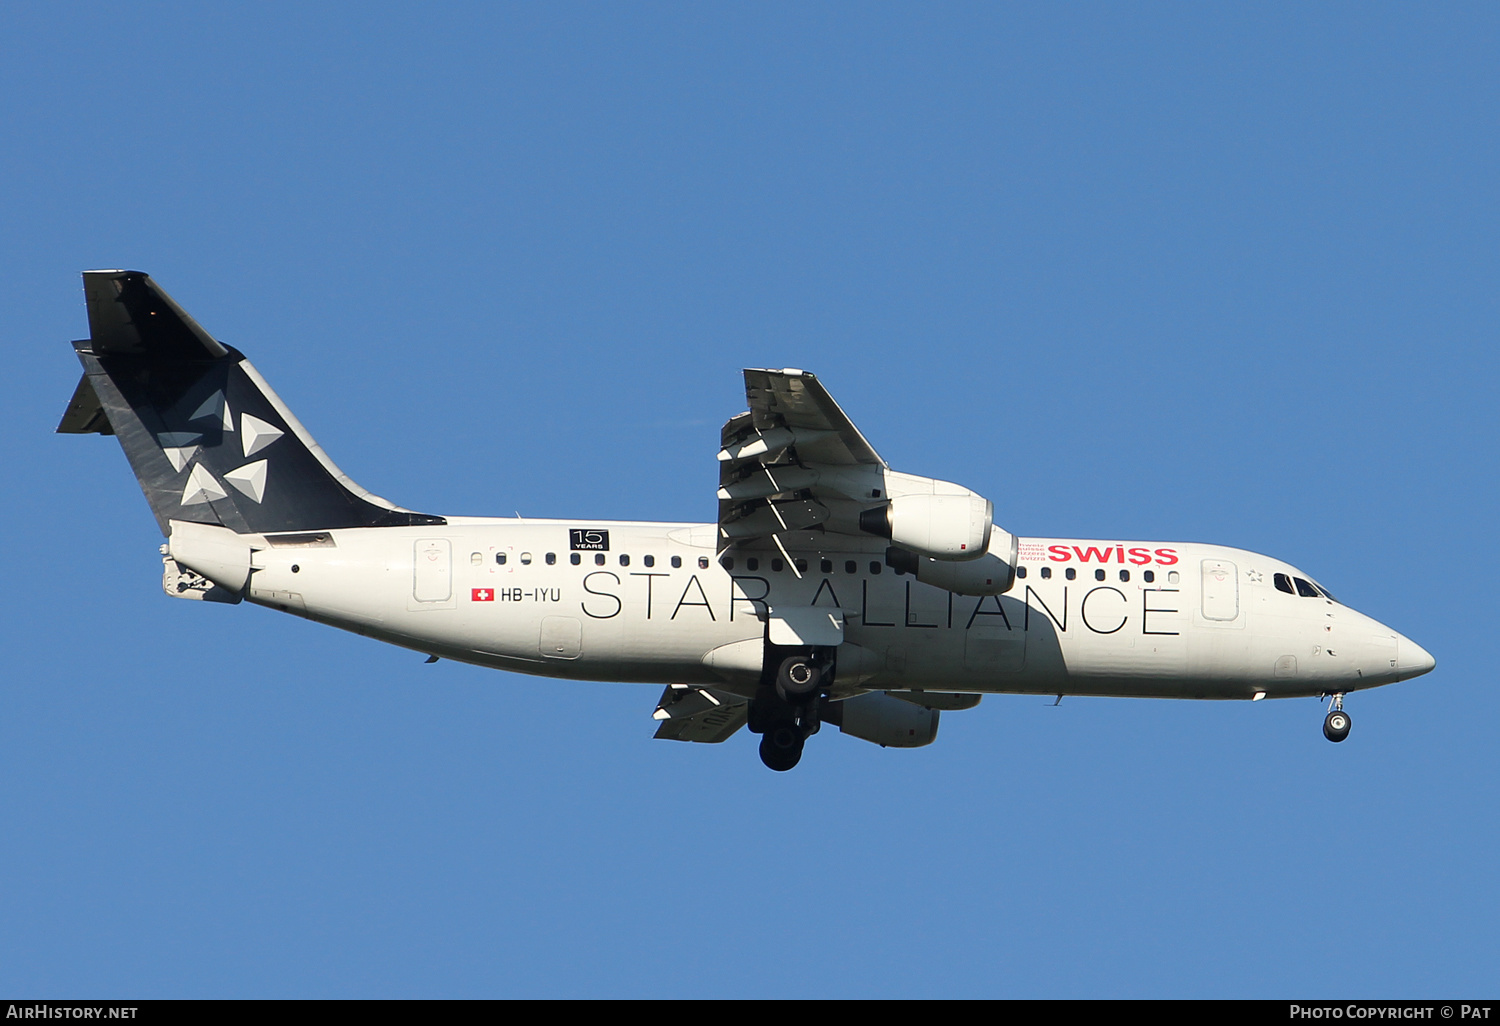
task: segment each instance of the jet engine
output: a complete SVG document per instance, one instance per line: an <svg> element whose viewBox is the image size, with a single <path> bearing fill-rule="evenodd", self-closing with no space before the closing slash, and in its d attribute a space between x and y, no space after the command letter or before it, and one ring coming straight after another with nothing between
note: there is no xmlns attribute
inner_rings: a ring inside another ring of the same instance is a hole
<svg viewBox="0 0 1500 1026"><path fill-rule="evenodd" d="M999 595L1009 591L1014 582L1018 543L1015 536L997 527L992 529L989 545L984 553L977 558L963 561L938 560L894 546L887 549L886 563L895 570L914 574L920 582L959 594L972 596Z"/></svg>
<svg viewBox="0 0 1500 1026"><path fill-rule="evenodd" d="M829 703L821 718L838 726L842 732L885 747L914 748L932 743L937 734L940 712L879 692L871 692L838 702Z"/></svg>
<svg viewBox="0 0 1500 1026"><path fill-rule="evenodd" d="M935 481L951 494L907 494L894 497L886 505L865 510L859 516L859 528L870 534L888 538L897 546L936 560L959 561L976 559L987 552L993 523L993 504L982 496L958 486Z"/></svg>

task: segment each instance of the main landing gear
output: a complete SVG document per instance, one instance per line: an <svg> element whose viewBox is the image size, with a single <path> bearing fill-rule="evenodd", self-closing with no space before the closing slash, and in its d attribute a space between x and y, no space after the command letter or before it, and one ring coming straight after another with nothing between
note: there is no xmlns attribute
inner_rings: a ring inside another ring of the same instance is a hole
<svg viewBox="0 0 1500 1026"><path fill-rule="evenodd" d="M786 703L794 705L804 703L811 696L816 696L823 683L823 669L812 655L795 655L783 659L777 671L775 686L778 694Z"/></svg>
<svg viewBox="0 0 1500 1026"><path fill-rule="evenodd" d="M778 771L786 771L795 767L800 760L805 742L805 736L794 722L787 721L777 723L764 733L759 748L759 753L763 762L768 768Z"/></svg>
<svg viewBox="0 0 1500 1026"><path fill-rule="evenodd" d="M1350 716L1343 709L1343 693L1333 693L1332 698L1332 707L1325 718L1323 726L1323 733L1328 740L1335 743L1344 741L1349 735L1352 723Z"/></svg>
<svg viewBox="0 0 1500 1026"><path fill-rule="evenodd" d="M772 770L783 772L795 768L801 757L806 739L821 727L818 711L824 689L832 677L831 661L819 651L785 654L775 666L774 675L763 682L750 706L748 724L751 731L762 734L759 751L763 763Z"/></svg>

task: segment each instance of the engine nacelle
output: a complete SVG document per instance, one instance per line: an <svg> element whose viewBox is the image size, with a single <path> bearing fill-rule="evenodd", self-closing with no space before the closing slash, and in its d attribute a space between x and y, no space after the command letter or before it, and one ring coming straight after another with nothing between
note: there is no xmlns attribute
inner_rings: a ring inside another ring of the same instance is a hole
<svg viewBox="0 0 1500 1026"><path fill-rule="evenodd" d="M838 726L842 732L885 747L915 748L932 743L938 733L939 711L894 698L883 692L872 692L827 705L823 719Z"/></svg>
<svg viewBox="0 0 1500 1026"><path fill-rule="evenodd" d="M993 523L993 503L974 492L937 481L952 493L916 494L899 495L884 506L866 510L859 517L860 530L890 539L897 546L936 560L953 561L972 560L984 555L988 549Z"/></svg>
<svg viewBox="0 0 1500 1026"><path fill-rule="evenodd" d="M987 551L978 558L964 561L938 560L894 547L887 551L886 561L893 569L913 573L920 582L959 594L971 596L998 595L1009 591L1014 583L1018 548L1017 538L1002 529L993 528Z"/></svg>

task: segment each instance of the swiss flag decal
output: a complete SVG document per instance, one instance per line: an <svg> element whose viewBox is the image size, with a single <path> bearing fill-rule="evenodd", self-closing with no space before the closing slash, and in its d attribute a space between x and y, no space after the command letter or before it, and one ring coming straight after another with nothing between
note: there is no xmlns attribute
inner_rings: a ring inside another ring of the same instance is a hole
<svg viewBox="0 0 1500 1026"><path fill-rule="evenodd" d="M494 590L486 588L474 588L471 593L471 601L478 602L489 602L494 600Z"/></svg>

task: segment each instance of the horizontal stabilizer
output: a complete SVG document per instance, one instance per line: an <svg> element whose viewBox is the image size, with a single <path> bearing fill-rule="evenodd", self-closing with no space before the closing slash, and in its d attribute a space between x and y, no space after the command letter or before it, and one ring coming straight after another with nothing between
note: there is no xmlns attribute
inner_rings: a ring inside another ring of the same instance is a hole
<svg viewBox="0 0 1500 1026"><path fill-rule="evenodd" d="M63 417L57 428L57 433L95 433L110 435L114 433L97 394L94 389L86 372L82 377Z"/></svg>
<svg viewBox="0 0 1500 1026"><path fill-rule="evenodd" d="M159 358L185 360L219 359L229 351L204 330L143 272L113 270L83 272L86 303L93 351L99 356L150 353Z"/></svg>

